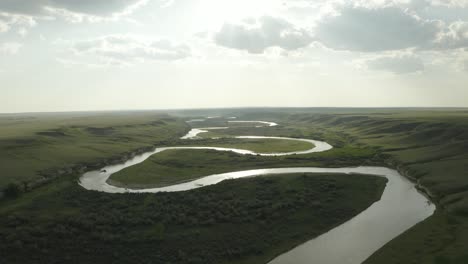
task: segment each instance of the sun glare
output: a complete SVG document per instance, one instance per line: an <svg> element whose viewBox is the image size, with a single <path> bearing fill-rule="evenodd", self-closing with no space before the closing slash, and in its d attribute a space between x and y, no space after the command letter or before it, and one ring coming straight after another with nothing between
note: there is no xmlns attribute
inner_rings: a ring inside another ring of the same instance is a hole
<svg viewBox="0 0 468 264"><path fill-rule="evenodd" d="M200 2L198 7L200 15L199 22L205 27L212 29L219 26L220 23L228 22L235 23L241 21L246 18L273 14L281 8L281 2L274 0L243 0L229 1L209 0L205 0Z"/></svg>

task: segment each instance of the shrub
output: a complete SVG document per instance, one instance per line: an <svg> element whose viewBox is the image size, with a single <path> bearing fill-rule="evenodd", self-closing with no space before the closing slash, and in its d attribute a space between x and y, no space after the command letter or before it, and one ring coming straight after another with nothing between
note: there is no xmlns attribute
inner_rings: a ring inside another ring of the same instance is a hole
<svg viewBox="0 0 468 264"><path fill-rule="evenodd" d="M21 193L21 191L20 186L16 183L9 183L4 190L4 194L6 198L14 198L18 197Z"/></svg>

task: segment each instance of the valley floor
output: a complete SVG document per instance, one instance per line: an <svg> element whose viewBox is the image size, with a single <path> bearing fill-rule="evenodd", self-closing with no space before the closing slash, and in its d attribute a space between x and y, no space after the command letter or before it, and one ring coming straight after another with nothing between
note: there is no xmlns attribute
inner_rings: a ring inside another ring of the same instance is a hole
<svg viewBox="0 0 468 264"><path fill-rule="evenodd" d="M0 252L6 252L7 263L106 263L111 258L113 263L153 263L157 260L179 263L183 259L190 263L261 263L297 244L311 238L356 215L380 197L384 183L376 177L351 177L340 175L325 177L293 175L232 181L184 193L158 194L107 194L85 191L75 183L83 171L124 160L141 151L148 150L155 146L194 145L180 139L190 128L183 120L223 114L246 120L269 120L281 125L274 127L255 127L238 124L230 129L212 131L203 134L202 143L210 142L209 137L248 135L294 137L316 139L328 142L335 147L328 152L280 157L245 156L225 153L175 151L166 153L140 167L135 167L114 176L115 183L126 185L165 185L215 172L270 167L298 167L302 166L337 167L371 165L392 167L413 180L438 206L436 214L399 236L374 254L364 263L410 263L439 264L468 263L468 112L464 110L371 109L232 109L226 110L192 111L184 118L187 113L172 112L170 116L159 113L98 115L65 117L51 117L9 116L0 118L0 164L3 170L0 180L3 197L0 201ZM226 126L227 120L213 118L197 124L201 127ZM264 149L265 144L256 142L242 146ZM230 138L225 145L233 146L239 143ZM276 147L288 150L284 144L277 142ZM211 249L200 248L204 243ZM244 241L253 241L248 247ZM156 168L161 174L152 173Z"/></svg>

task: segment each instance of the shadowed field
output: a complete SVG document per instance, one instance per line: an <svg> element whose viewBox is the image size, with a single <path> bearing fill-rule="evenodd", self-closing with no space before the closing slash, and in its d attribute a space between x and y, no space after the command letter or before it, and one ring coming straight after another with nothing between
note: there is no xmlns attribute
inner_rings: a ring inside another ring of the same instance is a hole
<svg viewBox="0 0 468 264"><path fill-rule="evenodd" d="M74 182L64 178L52 185L40 187L38 192L25 194L18 203L0 207L0 249L3 261L7 263L73 263L185 263L264 263L277 255L346 221L369 206L380 198L386 182L385 178L366 175L327 175L287 174L225 181L219 184L187 192L150 194L113 194L85 191Z"/></svg>
<svg viewBox="0 0 468 264"><path fill-rule="evenodd" d="M126 160L135 149L156 146L224 144L224 147L250 147L264 150L267 145L280 149L283 143L239 142L234 139L211 140L206 137L248 135L292 137L324 140L335 147L328 152L282 157L260 157L205 151L169 151L141 165L129 168L113 178L119 184L136 185L143 184L166 185L217 172L259 168L315 166L322 167L338 167L367 165L388 166L396 169L418 183L419 188L428 194L438 207L437 213L392 241L373 255L366 263L410 263L439 264L467 263L468 229L468 112L462 109L256 109L233 109L220 111L227 116L235 116L244 120L265 120L277 122L278 127L255 127L239 124L230 128L202 134L205 138L194 141L178 139L190 129L180 118L157 114L95 116L87 115L78 117L46 116L38 118L2 116L0 120L7 129L0 131L1 164L5 172L0 178L0 183L4 186L12 180L21 183L50 178L41 188L29 191L15 200L7 199L0 202L0 214L4 214L0 236L8 240L7 252L28 252L36 250L47 232L38 232L29 227L38 226L48 229L44 223L52 219L46 215L59 215L75 217L74 212L103 209L90 201L102 201L102 206L113 209L112 213L119 219L129 213L140 216L135 202L112 195L112 199L82 190L75 183L79 174L75 164L105 164L110 161ZM74 225L62 224L61 232L84 232L82 239L88 242L89 236L102 241L114 238L106 227L108 223L89 213L81 218L86 224ZM254 250L255 261L241 261L242 251L229 255L229 263L259 263L269 252ZM219 118L197 123L199 127L225 125L226 119ZM177 228L164 225L165 234L179 238ZM183 119L214 114L217 110L194 113L189 118L184 111ZM89 233L85 227L90 225L100 227L103 235ZM186 257L188 252L171 252L173 262ZM68 194L87 201L77 207L69 202L73 200ZM215 230L204 226L187 232L211 232ZM188 210L193 204L188 202L179 206ZM215 192L209 197L218 200L221 194ZM161 226L156 224L154 234L160 234ZM121 241L134 242L132 234ZM25 231L16 231L16 226L25 226ZM117 197L120 205L113 207L113 201ZM140 224L144 230L153 223ZM203 261L209 255L196 255ZM135 254L150 254L142 249ZM254 228L245 226L241 233ZM255 239L252 234L241 239ZM208 188L223 188L224 184ZM154 197L150 194L135 197ZM57 233L52 239L64 236ZM168 215L168 210L157 217ZM203 188L195 192L204 193Z"/></svg>
<svg viewBox="0 0 468 264"><path fill-rule="evenodd" d="M466 248L468 244L468 112L464 109L290 109L285 112L281 111L281 120L274 110L251 114L257 119L273 117L282 125L269 131L265 130L262 134L275 136L287 133L296 137L305 137L314 136L318 139L324 139L335 146L346 148L349 144L376 151L374 157L366 162L373 164L381 164L396 168L403 174L416 181L422 189L429 194L438 207L438 213L413 228L387 245L367 260L365 264L374 263L466 263L468 259ZM244 112L243 119L248 119L250 114ZM242 133L243 128L239 128L234 134Z"/></svg>

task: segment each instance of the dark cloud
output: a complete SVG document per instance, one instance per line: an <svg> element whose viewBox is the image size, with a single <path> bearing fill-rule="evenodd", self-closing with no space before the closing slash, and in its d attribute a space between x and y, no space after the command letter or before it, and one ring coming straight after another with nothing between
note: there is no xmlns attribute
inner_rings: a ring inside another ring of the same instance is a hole
<svg viewBox="0 0 468 264"><path fill-rule="evenodd" d="M412 47L423 47L430 46L435 39L440 30L440 25L436 22L423 20L397 7L368 8L352 6L346 5L339 10L339 15L328 17L319 22L316 28L316 36L318 40L328 47L337 50L344 50L368 52L373 52L404 49Z"/></svg>
<svg viewBox="0 0 468 264"><path fill-rule="evenodd" d="M124 10L130 6L143 2L142 0L1 0L0 5L0 10L6 12L19 14L36 15L41 15L45 14L45 7L65 9L71 12L81 13L99 16L105 16L124 11Z"/></svg>
<svg viewBox="0 0 468 264"><path fill-rule="evenodd" d="M244 24L224 24L220 31L215 34L215 42L219 45L234 49L245 50L251 53L263 53L268 47L280 47L286 50L295 50L307 46L312 42L312 38L306 30L297 28L287 21L282 19L268 16L257 19L252 19L246 20Z"/></svg>
<svg viewBox="0 0 468 264"><path fill-rule="evenodd" d="M44 0L32 0L34 1L28 0L2 0L0 3L0 10L5 12L23 14L39 14L43 12L43 6L48 2L50 1Z"/></svg>

